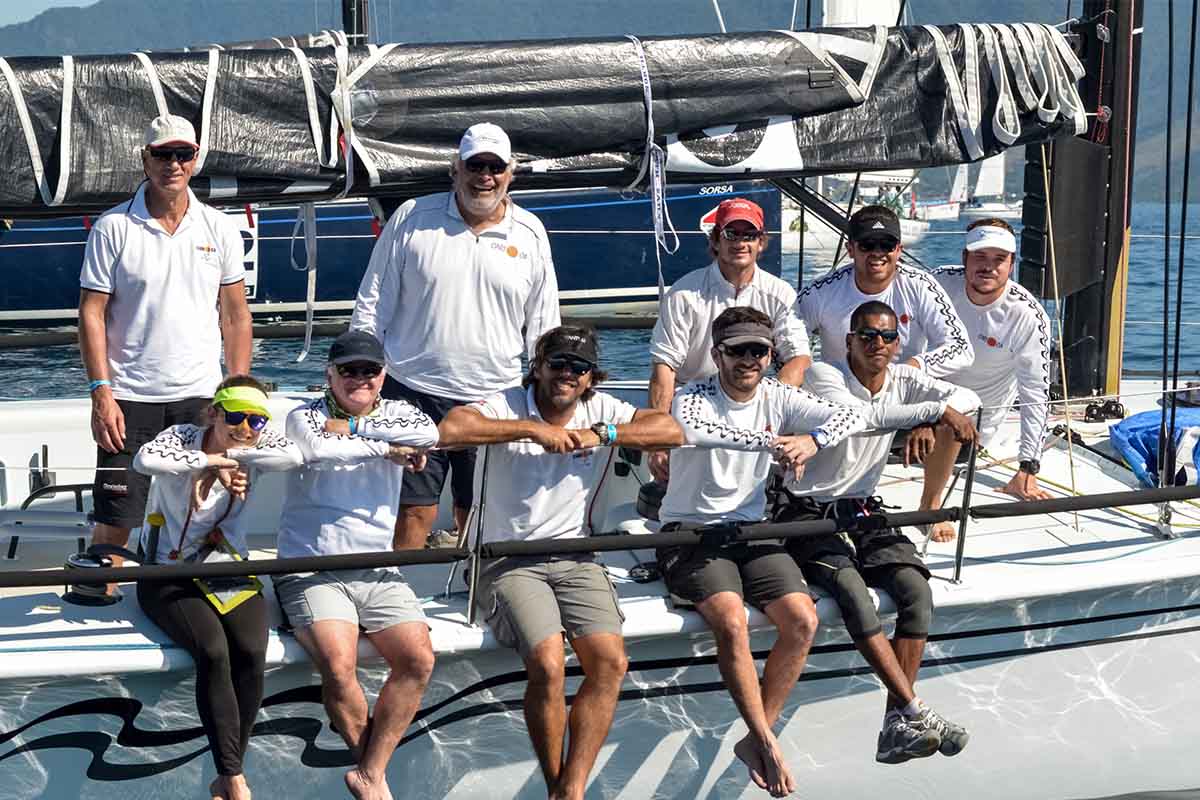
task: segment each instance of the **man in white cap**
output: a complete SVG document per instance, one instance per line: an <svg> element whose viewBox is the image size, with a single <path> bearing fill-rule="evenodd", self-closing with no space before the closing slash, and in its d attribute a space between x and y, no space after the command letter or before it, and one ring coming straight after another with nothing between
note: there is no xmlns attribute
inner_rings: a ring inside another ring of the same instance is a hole
<svg viewBox="0 0 1200 800"><path fill-rule="evenodd" d="M558 289L547 234L538 218L517 206L508 195L515 163L508 136L497 124L479 123L466 130L451 166L452 191L415 198L401 205L380 234L358 293L350 327L371 333L383 342L387 359L383 397L409 400L438 423L452 407L480 400L521 383L523 351L532 359L535 343L544 332L560 324ZM394 544L398 549L424 546L435 521L439 497L449 472L457 526L461 529L472 504L474 449L430 452L425 471L405 475Z"/></svg>
<svg viewBox="0 0 1200 800"><path fill-rule="evenodd" d="M979 431L984 447L995 442L1000 427L1016 399L1020 401L1019 469L1003 490L1023 500L1049 499L1051 495L1039 487L1037 479L1049 410L1049 354L1051 331L1048 316L1037 298L1011 278L1017 242L1011 225L1000 218L979 219L968 226L962 258L964 266L943 267L932 274L949 296L968 331L975 352L973 363L946 376L945 380L972 390L980 397L984 411ZM953 455L935 464L927 464L926 487L940 493L953 467Z"/></svg>
<svg viewBox="0 0 1200 800"><path fill-rule="evenodd" d="M251 319L244 292L243 240L237 226L223 213L199 202L189 187L198 151L194 128L188 120L173 114L154 118L145 130L141 157L146 179L133 198L110 209L95 222L87 238L80 281L79 338L92 401L92 430L98 449L94 491L94 542L125 545L131 528L142 523L150 479L130 469L135 452L160 432L173 424L191 422L208 403L222 378L221 357L223 348L225 374L244 374L249 372L252 340Z"/></svg>
<svg viewBox="0 0 1200 800"><path fill-rule="evenodd" d="M706 267L692 271L675 282L666 296L661 313L653 331L649 349L651 358L650 407L669 413L676 387L713 375L717 369L711 354L711 324L722 311L733 306L752 306L771 317L779 381L799 386L811 361L807 331L795 312L796 292L787 282L757 267L757 260L767 245L762 207L743 197L726 199L719 204L709 236L709 249L714 261ZM648 466L657 479L667 480L669 468L668 450L649 453Z"/></svg>

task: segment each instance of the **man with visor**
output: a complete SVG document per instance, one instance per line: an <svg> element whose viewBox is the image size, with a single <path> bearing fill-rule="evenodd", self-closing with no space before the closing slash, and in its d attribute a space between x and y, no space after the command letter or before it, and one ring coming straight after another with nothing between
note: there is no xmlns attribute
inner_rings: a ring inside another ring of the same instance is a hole
<svg viewBox="0 0 1200 800"><path fill-rule="evenodd" d="M709 237L709 248L714 260L706 267L690 272L675 282L667 293L650 341L651 372L650 406L668 413L677 387L715 374L716 366L710 353L712 348L711 329L713 320L724 310L737 305L759 309L771 319L775 358L779 364L778 381L799 386L811 361L807 331L795 312L796 291L785 281L757 267L757 260L768 244L762 208L746 198L732 198L720 202ZM649 467L654 477L665 481L669 475L669 452L661 451L649 454Z"/></svg>
<svg viewBox="0 0 1200 800"><path fill-rule="evenodd" d="M80 280L79 331L81 356L90 382L93 436L97 444L97 469L93 491L94 542L125 546L131 528L142 524L150 479L129 469L136 451L168 426L198 422L222 377L221 354L227 375L249 372L252 334L250 315L244 293L243 241L235 223L226 215L199 202L188 185L195 168L198 147L192 123L173 114L153 118L146 129L141 157L146 179L133 197L104 213L92 227L86 243Z"/></svg>
<svg viewBox="0 0 1200 800"><path fill-rule="evenodd" d="M817 363L806 373L805 388L828 400L860 409L870 429L823 450L808 461L803 475L786 486L791 501L773 515L776 521L869 518L882 508L875 492L897 430L915 429L906 442L906 459L921 460L934 442L930 425L945 426L958 441L972 441L977 433L966 415L977 409L980 400L972 391L935 378L910 365L891 363L902 346L896 312L883 302L869 300L855 309L845 336L848 360L839 364ZM967 744L968 732L931 711L915 694L914 687L932 617L929 572L912 541L898 529L890 528L844 534L792 539L788 545L808 580L829 594L838 604L851 639L888 690L883 726L877 740L876 761L892 764L940 753L955 756ZM885 590L898 607L894 638L888 642L868 587Z"/></svg>
<svg viewBox="0 0 1200 800"><path fill-rule="evenodd" d="M946 266L932 273L946 292L965 325L975 350L973 363L948 375L947 380L975 391L983 402L984 413L980 428L982 445L990 447L998 443L999 430L1015 400L1020 402L1019 469L1002 491L1024 500L1050 499L1051 495L1039 487L1037 479L1049 412L1049 354L1051 331L1048 316L1035 295L1011 279L1016 249L1016 238L1010 225L1004 219L978 219L968 227L962 254L963 266ZM953 460L942 458L933 474L927 471L925 480L936 483L939 495L953 468Z"/></svg>
<svg viewBox="0 0 1200 800"><path fill-rule="evenodd" d="M381 344L370 334L353 330L339 336L330 347L327 370L328 387L324 396L295 408L287 417L286 432L304 454L305 466L289 474L278 536L278 558L286 558L390 551L404 467L421 465L420 451L437 443L437 428L430 418L407 401L380 398L386 357ZM417 710L434 665L434 655L422 605L397 568L367 568L275 577L275 592L297 638L321 673L324 705L330 720L347 744L358 765L345 778L349 791L360 800L389 796L385 772L389 760ZM390 668L371 715L356 674L360 628Z"/></svg>
<svg viewBox="0 0 1200 800"><path fill-rule="evenodd" d="M975 355L967 330L942 286L927 271L899 263L902 247L899 219L891 209L874 204L860 209L849 218L847 251L853 263L832 271L805 288L798 296L797 313L811 332L820 336L821 359L828 363L844 363L847 353L845 336L853 311L867 301L879 301L896 310L900 341L896 359L940 379L970 366ZM935 469L947 458L953 463L960 445L943 429L936 444L937 453L927 461L920 509L940 506L940 488ZM953 531L940 527L933 530L934 540L943 541L953 537Z"/></svg>
<svg viewBox="0 0 1200 800"><path fill-rule="evenodd" d="M766 485L774 459L798 476L812 456L864 427L861 413L764 376L772 356L775 333L771 318L755 308L735 307L724 310L712 323L712 356L718 373L687 385L674 399L672 412L692 448L677 450L673 457L672 476L660 509L663 531L762 522L766 505ZM716 642L719 670L749 731L733 750L748 767L751 780L777 798L797 788L772 728L804 666L819 621L800 568L780 540L722 543L706 541L699 530L697 545L660 549L657 561L671 593L693 604L712 630ZM778 630L778 636L767 658L760 683L751 648L745 602L761 610Z"/></svg>
<svg viewBox="0 0 1200 800"><path fill-rule="evenodd" d="M464 133L451 167L452 191L417 198L402 204L382 231L359 289L351 326L382 339L387 357L384 397L407 399L439 423L450 408L483 399L521 382L521 354L532 356L537 337L560 323L558 290L547 234L538 218L516 205L508 194L515 164L508 135L497 125L479 122ZM426 470L407 475L394 544L399 548L424 546L433 526L442 489L449 473L456 523L461 531L472 500L473 447L449 452L432 452Z"/></svg>
<svg viewBox="0 0 1200 800"><path fill-rule="evenodd" d="M481 529L485 541L546 541L578 538L596 533L590 509L608 474L616 446L642 448L679 446L683 439L677 423L666 413L638 408L596 388L607 376L598 366L598 346L592 329L563 325L541 336L524 383L475 403L450 410L439 426L440 446L485 445L486 468L477 472L475 513L483 513L482 524L471 521L472 534ZM612 722L627 662L622 635L622 615L612 581L594 553L554 556L505 557L485 564L479 577L478 606L498 642L517 650L524 661L528 679L524 703L526 724L546 782L549 797L582 800L588 778ZM567 713L565 698L564 635L578 660L584 676Z"/></svg>

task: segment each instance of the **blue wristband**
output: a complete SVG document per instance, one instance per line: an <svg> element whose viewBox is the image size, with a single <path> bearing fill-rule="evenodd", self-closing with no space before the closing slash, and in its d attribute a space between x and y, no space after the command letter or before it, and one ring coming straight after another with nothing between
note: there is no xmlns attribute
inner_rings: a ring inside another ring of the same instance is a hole
<svg viewBox="0 0 1200 800"><path fill-rule="evenodd" d="M614 424L608 424L607 427L606 445L611 445L615 443L617 438L617 426Z"/></svg>
<svg viewBox="0 0 1200 800"><path fill-rule="evenodd" d="M90 382L88 392L91 393L102 386L111 386L110 380L106 379L98 379Z"/></svg>
<svg viewBox="0 0 1200 800"><path fill-rule="evenodd" d="M358 417L350 417L348 421L349 431L350 435L357 435Z"/></svg>

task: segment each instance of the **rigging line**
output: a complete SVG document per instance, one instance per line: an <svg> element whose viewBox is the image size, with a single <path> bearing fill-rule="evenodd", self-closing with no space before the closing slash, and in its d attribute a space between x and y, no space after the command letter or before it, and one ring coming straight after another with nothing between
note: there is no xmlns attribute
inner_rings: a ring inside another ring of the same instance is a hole
<svg viewBox="0 0 1200 800"><path fill-rule="evenodd" d="M1183 281L1186 247L1185 239L1187 223L1186 209L1189 198L1189 183L1191 158L1194 90L1195 86L1197 17L1200 12L1200 0L1193 0L1189 41L1188 89L1181 196L1180 240L1176 290L1174 349L1172 387L1178 389L1180 362L1180 326L1183 297ZM1178 395L1174 393L1171 398L1171 420L1169 430L1172 437L1174 436ZM1175 448L1171 446L1168 450L1167 473L1174 475L1177 468Z"/></svg>
<svg viewBox="0 0 1200 800"><path fill-rule="evenodd" d="M1044 194L1046 201L1047 238L1049 245L1049 262L1056 309L1055 317L1059 344L1059 366L1064 396L1067 394L1068 379L1065 358L1065 349L1060 345L1064 340L1062 317L1060 311L1061 303L1056 265L1055 243L1051 207L1050 184L1047 167L1048 152L1046 144L1041 143L1041 166ZM1072 492L1076 492L1076 477L1070 418L1068 415L1065 421L1067 429L1067 444ZM1075 530L1079 530L1078 512L1074 512Z"/></svg>
<svg viewBox="0 0 1200 800"><path fill-rule="evenodd" d="M719 0L712 0L712 4L717 18L721 33L727 33L726 27L719 4Z"/></svg>
<svg viewBox="0 0 1200 800"><path fill-rule="evenodd" d="M799 0L793 0L793 3L789 30L795 31L796 20L798 9Z"/></svg>
<svg viewBox="0 0 1200 800"><path fill-rule="evenodd" d="M1171 186L1173 113L1174 17L1173 12L1174 0L1168 0L1167 5L1168 70L1167 81L1165 160L1164 177L1164 235L1162 330L1162 408L1167 408L1168 398L1166 394L1168 383L1170 281L1171 244L1170 239L1171 211ZM1166 442L1167 438L1166 413L1160 416L1158 447L1158 485L1162 487L1164 474L1167 465Z"/></svg>

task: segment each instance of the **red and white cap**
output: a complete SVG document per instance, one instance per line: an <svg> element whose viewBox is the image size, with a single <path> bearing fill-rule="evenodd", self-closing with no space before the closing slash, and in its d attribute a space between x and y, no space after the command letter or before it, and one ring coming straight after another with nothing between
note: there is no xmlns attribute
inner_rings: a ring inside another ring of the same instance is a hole
<svg viewBox="0 0 1200 800"><path fill-rule="evenodd" d="M180 116L167 114L159 116L153 119L146 128L144 136L145 146L154 147L170 144L187 144L198 149L195 131L191 122Z"/></svg>
<svg viewBox="0 0 1200 800"><path fill-rule="evenodd" d="M965 241L965 250L970 251L994 247L1010 253L1015 253L1017 249L1015 237L1013 233L999 226L981 225L967 231Z"/></svg>
<svg viewBox="0 0 1200 800"><path fill-rule="evenodd" d="M762 230L764 217L761 207L751 201L741 198L731 198L721 202L717 208L714 222L716 230L721 230L729 223L740 220L751 223L757 230Z"/></svg>
<svg viewBox="0 0 1200 800"><path fill-rule="evenodd" d="M478 123L469 127L463 135L460 141L459 152L459 160L465 161L477 155L485 153L494 155L506 163L512 160L512 151L509 137L502 128L492 123Z"/></svg>

